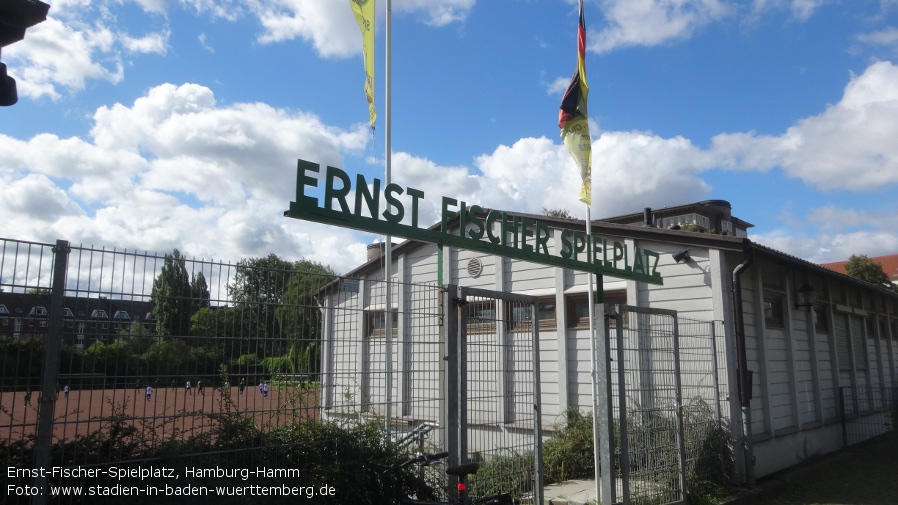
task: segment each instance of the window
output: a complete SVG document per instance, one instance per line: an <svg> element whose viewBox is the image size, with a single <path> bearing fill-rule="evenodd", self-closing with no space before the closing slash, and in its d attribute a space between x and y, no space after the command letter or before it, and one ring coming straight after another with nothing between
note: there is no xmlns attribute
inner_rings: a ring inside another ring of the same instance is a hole
<svg viewBox="0 0 898 505"><path fill-rule="evenodd" d="M4 316L8 316L10 313L6 306L4 304L0 304L0 315Z"/></svg>
<svg viewBox="0 0 898 505"><path fill-rule="evenodd" d="M581 293L579 294L569 295L566 300L567 306L568 328L589 328L589 318L588 293ZM614 290L604 292L604 303L627 303L626 290Z"/></svg>
<svg viewBox="0 0 898 505"><path fill-rule="evenodd" d="M129 321L132 319L127 311L119 310L120 311L116 311L113 315L113 319L116 320L125 321Z"/></svg>
<svg viewBox="0 0 898 505"><path fill-rule="evenodd" d="M64 307L64 318L68 318L73 319L74 317L72 310L66 307L65 309Z"/></svg>
<svg viewBox="0 0 898 505"><path fill-rule="evenodd" d="M763 300L763 309L766 327L772 329L782 329L784 326L782 295L773 293L765 293Z"/></svg>
<svg viewBox="0 0 898 505"><path fill-rule="evenodd" d="M552 297L541 298L538 300L537 311L537 316L540 329L555 330L557 317L556 314L556 299L553 295Z"/></svg>
<svg viewBox="0 0 898 505"><path fill-rule="evenodd" d="M585 292L581 294L569 295L566 299L566 303L568 328L589 328L589 315L588 296Z"/></svg>
<svg viewBox="0 0 898 505"><path fill-rule="evenodd" d="M554 296L538 298L537 303L537 319L540 330L552 331L556 331L556 305ZM531 308L529 304L523 304L515 302L508 302L509 322L509 328L513 331L527 331L530 329L531 317Z"/></svg>
<svg viewBox="0 0 898 505"><path fill-rule="evenodd" d="M681 226L689 224L695 225L705 229L710 228L710 218L694 213L690 213L691 214L656 219L656 226L660 228L668 228L671 226L676 225Z"/></svg>
<svg viewBox="0 0 898 505"><path fill-rule="evenodd" d="M384 311L366 311L366 335L370 338L381 338L386 336L386 327ZM392 332L395 337L398 333L398 312L394 309L392 312Z"/></svg>
<svg viewBox="0 0 898 505"><path fill-rule="evenodd" d="M45 307L41 306L36 306L31 308L28 315L35 317L47 317L48 313Z"/></svg>
<svg viewBox="0 0 898 505"><path fill-rule="evenodd" d="M92 310L91 318L96 319L108 319L108 316L105 310L96 309L98 310Z"/></svg>
<svg viewBox="0 0 898 505"><path fill-rule="evenodd" d="M467 313L467 319L465 322L468 333L486 333L495 332L497 315L496 304L496 300L474 300L468 302L466 309Z"/></svg>

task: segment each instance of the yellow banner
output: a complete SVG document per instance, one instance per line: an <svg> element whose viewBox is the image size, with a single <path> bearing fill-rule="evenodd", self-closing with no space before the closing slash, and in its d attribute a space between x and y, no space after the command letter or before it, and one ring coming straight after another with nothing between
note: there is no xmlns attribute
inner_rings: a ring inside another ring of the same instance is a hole
<svg viewBox="0 0 898 505"><path fill-rule="evenodd" d="M365 70L365 94L369 106L370 122L371 130L375 129L376 113L374 94L374 33L375 11L375 0L350 0L352 9L362 34L363 44L363 54Z"/></svg>
<svg viewBox="0 0 898 505"><path fill-rule="evenodd" d="M563 142L574 159L580 171L582 183L579 199L584 203L591 206L592 189L591 188L591 141L587 118L581 114L577 114L565 123L561 131L561 135Z"/></svg>

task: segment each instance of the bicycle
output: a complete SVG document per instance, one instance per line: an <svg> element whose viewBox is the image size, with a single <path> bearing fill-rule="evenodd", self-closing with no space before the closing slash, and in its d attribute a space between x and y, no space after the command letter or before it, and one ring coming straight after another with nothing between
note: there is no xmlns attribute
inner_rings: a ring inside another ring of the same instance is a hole
<svg viewBox="0 0 898 505"><path fill-rule="evenodd" d="M392 472L395 477L395 495L393 501L393 505L520 505L519 501L513 499L509 494L505 493L479 498L473 501L469 501L468 490L468 476L476 473L479 468L479 463L466 463L448 467L444 472L457 478L456 488L458 497L456 502L420 500L403 495L403 470L411 465L416 464L423 466L429 466L434 464L438 461L448 457L448 452L442 452L434 454L429 454L418 452L415 456L401 463L390 465L386 465L376 462L369 462L370 465L382 471Z"/></svg>

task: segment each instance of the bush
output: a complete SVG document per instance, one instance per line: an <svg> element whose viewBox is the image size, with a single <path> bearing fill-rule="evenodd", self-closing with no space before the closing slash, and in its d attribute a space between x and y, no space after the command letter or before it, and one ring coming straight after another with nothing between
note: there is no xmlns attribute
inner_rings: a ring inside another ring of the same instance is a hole
<svg viewBox="0 0 898 505"><path fill-rule="evenodd" d="M573 407L565 412L566 423L557 426L551 438L543 444L543 453L545 482L549 483L578 478L592 478L594 474L594 468L593 421L591 415L582 413Z"/></svg>

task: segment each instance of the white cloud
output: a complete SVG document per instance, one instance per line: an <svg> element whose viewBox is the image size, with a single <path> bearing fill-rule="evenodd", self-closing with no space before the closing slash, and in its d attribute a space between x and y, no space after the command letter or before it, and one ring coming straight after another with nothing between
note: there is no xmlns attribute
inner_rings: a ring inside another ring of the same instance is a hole
<svg viewBox="0 0 898 505"><path fill-rule="evenodd" d="M802 21L809 19L815 10L825 4L827 0L792 0L791 5L791 11L796 18Z"/></svg>
<svg viewBox="0 0 898 505"><path fill-rule="evenodd" d="M811 17L816 10L827 3L832 3L832 0L753 0L752 5L752 16L757 17L764 14L768 11L782 9L789 10L794 18L800 21L805 21Z"/></svg>
<svg viewBox="0 0 898 505"><path fill-rule="evenodd" d="M812 235L803 233L795 234L787 232L777 232L760 235L749 235L751 240L773 249L787 253L814 263L823 263L846 260L852 255L859 255L876 256L892 254L898 249L898 234L885 230L860 230L845 233Z"/></svg>
<svg viewBox="0 0 898 505"><path fill-rule="evenodd" d="M858 41L868 45L882 47L889 47L894 49L898 49L898 28L894 27L887 27L885 29L873 32L858 35L856 37Z"/></svg>
<svg viewBox="0 0 898 505"><path fill-rule="evenodd" d="M198 14L209 14L214 18L219 18L231 21L236 21L245 14L245 9L241 0L179 0L180 5Z"/></svg>
<svg viewBox="0 0 898 505"><path fill-rule="evenodd" d="M579 174L570 155L561 143L541 137L521 139L509 146L500 146L491 153L479 156L473 161L480 174L467 167L443 167L429 160L414 157L406 153L397 153L392 157L398 184L424 191L426 206L422 206L421 218L425 225L435 223L440 218L439 197L446 196L484 207L541 214L543 209L565 209L577 216L582 205L578 199L580 184ZM669 205L706 198L711 189L697 174L713 165L713 158L683 138L665 139L643 132L606 132L593 141L593 182L594 190L593 213L594 217L615 215L632 211L633 207ZM616 194L615 199L603 199L602 195Z"/></svg>
<svg viewBox="0 0 898 505"><path fill-rule="evenodd" d="M432 26L444 26L456 22L461 22L465 20L477 1L475 0L449 0L438 2L434 2L431 0L396 0L395 7L401 11L416 12L421 12L425 17L425 22Z"/></svg>
<svg viewBox="0 0 898 505"><path fill-rule="evenodd" d="M722 134L713 138L713 150L724 167L746 170L768 170L774 167L781 167L787 176L800 179L820 189L870 190L895 185L898 181L898 106L898 67L886 61L872 64L859 76L853 77L845 89L842 99L820 114L799 121L780 136L759 136L752 133Z"/></svg>
<svg viewBox="0 0 898 505"><path fill-rule="evenodd" d="M876 256L894 253L898 248L898 234L895 230L893 224L898 218L898 207L887 208L865 211L833 205L827 205L802 210L799 206L791 207L787 210L788 218L784 220L784 228L766 231L761 234L751 234L750 239L767 246L813 262L820 263L845 260L854 255Z"/></svg>
<svg viewBox="0 0 898 505"><path fill-rule="evenodd" d="M203 49L210 53L215 53L214 47L208 42L207 37L205 33L201 33L198 37L198 40Z"/></svg>
<svg viewBox="0 0 898 505"><path fill-rule="evenodd" d="M106 27L76 29L53 17L49 17L45 21L29 29L24 40L10 47L2 53L13 62L10 67L15 69L20 95L35 98L47 96L53 99L60 99L60 88L77 91L83 89L87 79L103 79L113 83L119 82L123 77L123 68L120 59L109 53L116 36ZM100 64L100 55L112 56L112 63Z"/></svg>
<svg viewBox="0 0 898 505"><path fill-rule="evenodd" d="M347 2L328 0L246 0L249 9L259 20L264 30L257 39L263 43L271 43L300 38L310 43L322 57L345 57L361 53L361 36L355 19ZM394 16L403 13L423 15L423 22L433 26L444 26L451 23L464 21L477 0L446 0L438 2L427 0L398 0L393 3ZM385 16L385 3L380 1L377 5L376 23L383 27Z"/></svg>
<svg viewBox="0 0 898 505"><path fill-rule="evenodd" d="M551 95L563 95L567 89L571 82L571 77L570 76L566 77L558 77L552 82L547 85L547 93Z"/></svg>
<svg viewBox="0 0 898 505"><path fill-rule="evenodd" d="M44 133L24 142L0 134L0 212L14 225L6 228L19 239L51 241L60 238L162 252L178 247L194 255L223 258L261 257L271 252L290 257L305 256L344 271L364 261L364 247L351 248L359 255L327 256L320 244L333 243L338 251L365 239L354 232L333 230L285 218L281 215L295 196L296 152L322 163L342 166L342 153L363 149L368 134L363 125L348 131L326 125L313 115L276 109L264 104L236 104L219 107L211 90L195 84L177 86L166 84L152 89L132 104L102 107L95 113L91 139L64 138Z"/></svg>
<svg viewBox="0 0 898 505"><path fill-rule="evenodd" d="M721 20L731 13L732 9L728 4L720 0L602 0L601 5L607 26L594 36L588 36L590 49L600 53L607 52L620 47L637 46L652 46L689 38L695 31L713 22Z"/></svg>
<svg viewBox="0 0 898 505"><path fill-rule="evenodd" d="M119 37L123 46L128 52L135 53L146 53L165 54L168 46L168 39L170 35L170 30L164 30L163 32L151 33L139 38L134 38L127 34L120 34Z"/></svg>

